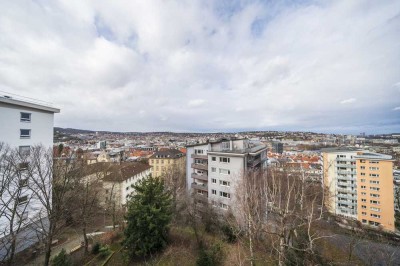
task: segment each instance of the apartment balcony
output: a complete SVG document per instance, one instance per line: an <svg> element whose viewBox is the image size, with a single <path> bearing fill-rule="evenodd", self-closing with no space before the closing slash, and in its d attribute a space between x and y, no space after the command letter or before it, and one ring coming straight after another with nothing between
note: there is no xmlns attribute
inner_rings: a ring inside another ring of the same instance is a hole
<svg viewBox="0 0 400 266"><path fill-rule="evenodd" d="M208 197L206 195L195 193L194 196L195 199L203 202L208 203Z"/></svg>
<svg viewBox="0 0 400 266"><path fill-rule="evenodd" d="M346 177L342 176L338 176L336 179L339 181L337 182L341 182L339 180L354 181L356 181L356 178L355 177L351 177L345 176Z"/></svg>
<svg viewBox="0 0 400 266"><path fill-rule="evenodd" d="M339 174L354 175L356 175L356 171L344 170L336 170L336 173Z"/></svg>
<svg viewBox="0 0 400 266"><path fill-rule="evenodd" d="M194 189L202 190L204 191L208 191L208 186L207 184L203 184L195 183L195 182L191 184L191 188Z"/></svg>
<svg viewBox="0 0 400 266"><path fill-rule="evenodd" d="M336 158L336 161L342 161L351 162L355 162L356 160L355 159L343 158Z"/></svg>
<svg viewBox="0 0 400 266"><path fill-rule="evenodd" d="M355 163L354 165L350 164L336 164L336 167L342 167L355 169L356 167Z"/></svg>
<svg viewBox="0 0 400 266"><path fill-rule="evenodd" d="M202 159L207 160L208 159L207 155L197 154L193 154L192 153L191 158Z"/></svg>
<svg viewBox="0 0 400 266"><path fill-rule="evenodd" d="M338 188L337 190L338 192L349 193L356 194L357 193L356 189L352 190L350 189Z"/></svg>
<svg viewBox="0 0 400 266"><path fill-rule="evenodd" d="M191 176L192 179L196 179L204 181L208 181L208 175L206 174L201 175L194 173L192 173Z"/></svg>
<svg viewBox="0 0 400 266"><path fill-rule="evenodd" d="M339 198L344 198L348 200L355 200L356 202L357 198L357 195L352 196L351 194L343 194L345 195L341 194L337 194L336 197Z"/></svg>
<svg viewBox="0 0 400 266"><path fill-rule="evenodd" d="M191 166L193 168L201 170L206 170L207 172L208 168L208 164L204 164L192 163Z"/></svg>
<svg viewBox="0 0 400 266"><path fill-rule="evenodd" d="M250 167L254 167L258 165L259 163L260 165L261 159L262 158L257 158L259 159L252 160L248 160L248 166Z"/></svg>

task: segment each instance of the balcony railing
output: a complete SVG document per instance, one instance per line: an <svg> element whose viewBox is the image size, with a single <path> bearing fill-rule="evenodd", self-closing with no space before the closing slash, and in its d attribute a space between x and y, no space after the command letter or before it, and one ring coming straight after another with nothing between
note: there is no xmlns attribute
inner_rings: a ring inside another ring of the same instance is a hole
<svg viewBox="0 0 400 266"><path fill-rule="evenodd" d="M193 179L197 179L205 181L208 181L208 175L206 174L201 175L193 173L192 172L191 176Z"/></svg>
<svg viewBox="0 0 400 266"><path fill-rule="evenodd" d="M205 191L208 191L208 187L207 184L192 183L191 186L192 189L197 189Z"/></svg>
<svg viewBox="0 0 400 266"><path fill-rule="evenodd" d="M356 166L355 164L351 165L353 164L336 164L336 167L340 167L353 168L354 168L355 170Z"/></svg>
<svg viewBox="0 0 400 266"><path fill-rule="evenodd" d="M195 193L194 196L194 198L198 200L203 202L208 203L208 197L206 195Z"/></svg>
<svg viewBox="0 0 400 266"><path fill-rule="evenodd" d="M208 164L204 164L192 163L191 166L193 168L203 170L208 170Z"/></svg>
<svg viewBox="0 0 400 266"><path fill-rule="evenodd" d="M192 154L191 157L192 158L204 159L207 160L208 159L207 155L196 154Z"/></svg>

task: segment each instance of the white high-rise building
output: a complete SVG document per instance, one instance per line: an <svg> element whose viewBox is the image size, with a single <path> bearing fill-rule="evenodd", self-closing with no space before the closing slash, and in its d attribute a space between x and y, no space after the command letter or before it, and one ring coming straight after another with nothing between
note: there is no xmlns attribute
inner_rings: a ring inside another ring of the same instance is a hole
<svg viewBox="0 0 400 266"><path fill-rule="evenodd" d="M197 203L209 203L222 211L234 208L235 192L239 181L248 170L262 170L266 169L266 163L267 159L266 154L267 149L265 145L245 139L223 139L216 141L210 141L206 143L187 146L187 159L186 161L187 189L193 193Z"/></svg>
<svg viewBox="0 0 400 266"><path fill-rule="evenodd" d="M50 104L22 97L0 95L0 142L20 153L30 154L30 148L36 145L41 145L47 148L52 148L53 142L54 113L60 113L60 110L51 106ZM34 220L41 208L41 203L33 197L31 197L32 193L28 187L28 178L24 179L24 172L29 165L29 161L18 166L18 174L7 173L13 182L7 183L7 189L4 189L1 194L0 210L2 214L0 218L0 261L7 255L8 242L10 231L10 206L16 206L16 213L18 213L15 219L13 228L18 225L19 237L17 237L17 246L16 253L28 247L38 240L34 228L31 228L35 221ZM0 176L2 182L6 178L3 172ZM18 182L14 182L18 180L12 180L19 178Z"/></svg>

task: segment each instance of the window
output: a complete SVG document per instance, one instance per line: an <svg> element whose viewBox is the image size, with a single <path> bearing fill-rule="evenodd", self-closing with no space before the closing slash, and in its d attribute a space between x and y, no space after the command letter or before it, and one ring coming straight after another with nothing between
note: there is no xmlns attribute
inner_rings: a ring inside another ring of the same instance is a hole
<svg viewBox="0 0 400 266"><path fill-rule="evenodd" d="M26 178L24 179L20 179L19 182L19 186L22 187L26 187L28 184L28 179Z"/></svg>
<svg viewBox="0 0 400 266"><path fill-rule="evenodd" d="M371 205L372 204L379 205L380 203L380 201L372 200L370 200Z"/></svg>
<svg viewBox="0 0 400 266"><path fill-rule="evenodd" d="M380 191L380 188L376 187L370 187L370 190L376 191Z"/></svg>
<svg viewBox="0 0 400 266"><path fill-rule="evenodd" d="M204 154L204 150L195 149L195 154Z"/></svg>
<svg viewBox="0 0 400 266"><path fill-rule="evenodd" d="M225 163L230 163L230 158L226 157L220 157L219 160L220 158L220 162Z"/></svg>
<svg viewBox="0 0 400 266"><path fill-rule="evenodd" d="M29 163L27 162L21 162L23 163L19 163L18 166L18 170L20 171L27 170L29 166Z"/></svg>
<svg viewBox="0 0 400 266"><path fill-rule="evenodd" d="M361 205L362 210L363 209L367 209L368 208L364 205Z"/></svg>
<svg viewBox="0 0 400 266"><path fill-rule="evenodd" d="M379 226L380 224L380 223L372 221L369 221L369 225L375 226Z"/></svg>
<svg viewBox="0 0 400 266"><path fill-rule="evenodd" d="M222 142L221 145L222 150L229 150L230 148L230 142Z"/></svg>
<svg viewBox="0 0 400 266"><path fill-rule="evenodd" d="M217 182L218 181L214 178L212 178L212 183L216 184Z"/></svg>
<svg viewBox="0 0 400 266"><path fill-rule="evenodd" d="M366 186L363 186L362 184L361 189L366 189Z"/></svg>
<svg viewBox="0 0 400 266"><path fill-rule="evenodd" d="M369 167L369 170L374 170L372 171L379 170L379 167Z"/></svg>
<svg viewBox="0 0 400 266"><path fill-rule="evenodd" d="M214 189L212 189L212 193L213 195L217 195L217 191Z"/></svg>
<svg viewBox="0 0 400 266"><path fill-rule="evenodd" d="M225 203L220 203L220 208L227 210L228 209L228 205L224 204Z"/></svg>
<svg viewBox="0 0 400 266"><path fill-rule="evenodd" d="M230 186L230 182L222 180L220 180L220 185L229 187Z"/></svg>
<svg viewBox="0 0 400 266"><path fill-rule="evenodd" d="M379 212L382 210L380 208L372 207L370 207L371 212L372 211Z"/></svg>
<svg viewBox="0 0 400 266"><path fill-rule="evenodd" d="M362 219L362 223L366 224L367 222L367 220L366 219Z"/></svg>
<svg viewBox="0 0 400 266"><path fill-rule="evenodd" d="M220 191L220 197L229 198L230 200L230 193Z"/></svg>
<svg viewBox="0 0 400 266"><path fill-rule="evenodd" d="M365 176L365 173L360 173L361 176Z"/></svg>
<svg viewBox="0 0 400 266"><path fill-rule="evenodd" d="M216 157L214 155L212 158L212 161L216 161Z"/></svg>
<svg viewBox="0 0 400 266"><path fill-rule="evenodd" d="M373 164L379 164L379 161L371 161L368 163Z"/></svg>
<svg viewBox="0 0 400 266"><path fill-rule="evenodd" d="M361 179L361 182L365 182L367 180L365 179Z"/></svg>
<svg viewBox="0 0 400 266"><path fill-rule="evenodd" d="M371 213L370 216L376 218L380 218L381 216L377 214Z"/></svg>
<svg viewBox="0 0 400 266"><path fill-rule="evenodd" d="M366 192L361 192L361 195L366 195Z"/></svg>
<svg viewBox="0 0 400 266"><path fill-rule="evenodd" d="M28 196L22 196L17 198L19 199L18 200L17 199L18 205L25 204L28 200Z"/></svg>
<svg viewBox="0 0 400 266"><path fill-rule="evenodd" d="M164 160L161 160L161 164L164 164Z"/></svg>
<svg viewBox="0 0 400 266"><path fill-rule="evenodd" d="M31 122L31 113L29 113L21 112L20 115L20 121L23 122Z"/></svg>
<svg viewBox="0 0 400 266"><path fill-rule="evenodd" d="M370 177L379 177L379 174L369 174Z"/></svg>
<svg viewBox="0 0 400 266"><path fill-rule="evenodd" d="M360 160L360 163L365 163L365 160Z"/></svg>
<svg viewBox="0 0 400 266"><path fill-rule="evenodd" d="M211 171L214 172L216 172L216 167L211 167Z"/></svg>
<svg viewBox="0 0 400 266"><path fill-rule="evenodd" d="M31 155L30 154L30 146L19 146L19 151L20 155L27 156Z"/></svg>
<svg viewBox="0 0 400 266"><path fill-rule="evenodd" d="M363 214L364 216L368 214L366 212L362 212L362 216Z"/></svg>
<svg viewBox="0 0 400 266"><path fill-rule="evenodd" d="M380 181L374 180L370 180L370 184L380 184Z"/></svg>
<svg viewBox="0 0 400 266"><path fill-rule="evenodd" d="M361 166L360 169L364 170L365 168L365 166Z"/></svg>
<svg viewBox="0 0 400 266"><path fill-rule="evenodd" d="M29 129L20 129L20 138L25 139L27 139L31 137L31 130Z"/></svg>
<svg viewBox="0 0 400 266"><path fill-rule="evenodd" d="M230 175L230 170L226 169L219 169L219 173L222 174L226 175Z"/></svg>
<svg viewBox="0 0 400 266"><path fill-rule="evenodd" d="M366 202L368 200L364 199L361 199L362 202Z"/></svg>
<svg viewBox="0 0 400 266"><path fill-rule="evenodd" d="M379 198L381 196L379 194L375 194L371 193L370 196L375 198Z"/></svg>

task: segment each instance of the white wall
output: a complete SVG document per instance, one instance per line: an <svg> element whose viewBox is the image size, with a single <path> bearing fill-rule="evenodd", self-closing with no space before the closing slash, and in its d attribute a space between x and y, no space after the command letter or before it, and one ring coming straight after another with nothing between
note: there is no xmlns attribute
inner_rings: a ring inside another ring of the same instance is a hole
<svg viewBox="0 0 400 266"><path fill-rule="evenodd" d="M26 107L10 105L5 103L0 103L0 141L6 143L11 147L17 148L19 146L33 145L42 144L47 147L53 147L53 135L54 117L54 113L37 110ZM31 139L20 139L20 129L31 129ZM20 112L31 113L31 122L20 122Z"/></svg>

